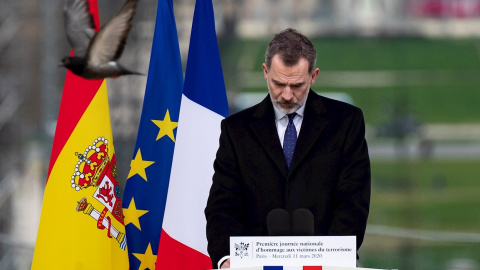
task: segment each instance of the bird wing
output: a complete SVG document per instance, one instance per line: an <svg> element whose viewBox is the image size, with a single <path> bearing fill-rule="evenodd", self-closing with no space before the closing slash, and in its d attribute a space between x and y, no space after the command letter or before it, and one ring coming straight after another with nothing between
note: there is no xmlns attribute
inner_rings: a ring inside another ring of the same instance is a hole
<svg viewBox="0 0 480 270"><path fill-rule="evenodd" d="M104 64L110 61L117 60L121 55L124 49L129 32L132 26L132 22L135 12L138 0L127 0L117 15L100 30L94 37L90 45L86 58L87 62L93 66Z"/></svg>
<svg viewBox="0 0 480 270"><path fill-rule="evenodd" d="M84 57L86 53L91 39L94 36L95 32L94 33L95 26L92 14L89 11L89 3L85 0L66 0L65 2L64 11L65 29L68 41L73 49L76 56Z"/></svg>

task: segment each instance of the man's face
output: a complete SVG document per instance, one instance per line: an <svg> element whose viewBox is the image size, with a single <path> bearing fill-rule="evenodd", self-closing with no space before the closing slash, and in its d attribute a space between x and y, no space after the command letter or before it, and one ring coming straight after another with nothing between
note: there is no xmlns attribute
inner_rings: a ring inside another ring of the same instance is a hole
<svg viewBox="0 0 480 270"><path fill-rule="evenodd" d="M317 68L313 70L312 74L309 74L308 69L308 62L305 58L301 58L296 65L290 67L285 65L278 54L273 57L270 69L268 71L265 62L263 65L264 77L267 81L267 85L269 90L270 96L274 105L279 109L287 114L294 112L304 104L310 87L314 82L320 70Z"/></svg>

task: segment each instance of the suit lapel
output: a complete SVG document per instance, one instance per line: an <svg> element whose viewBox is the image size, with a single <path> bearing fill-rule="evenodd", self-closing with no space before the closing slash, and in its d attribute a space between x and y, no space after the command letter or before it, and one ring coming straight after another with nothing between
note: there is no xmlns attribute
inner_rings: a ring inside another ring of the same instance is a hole
<svg viewBox="0 0 480 270"><path fill-rule="evenodd" d="M258 106L254 114L256 120L251 123L251 128L268 154L280 171L287 177L289 173L293 172L306 156L314 144L318 139L328 123L322 116L326 111L320 99L320 96L311 90L310 91L305 108L304 117L299 137L296 146L291 166L288 171L285 159L275 124L275 117L271 101L268 95Z"/></svg>
<svg viewBox="0 0 480 270"><path fill-rule="evenodd" d="M288 172L285 159L281 145L279 140L277 131L275 123L275 117L271 101L269 95L258 105L257 109L254 114L256 120L251 123L251 127L253 131L262 145L265 149L265 150L278 168L286 177Z"/></svg>
<svg viewBox="0 0 480 270"><path fill-rule="evenodd" d="M320 96L311 90L310 91L305 108L304 117L299 135L295 149L294 154L290 168L289 173L293 172L297 166L301 163L320 136L323 130L328 123L328 121L322 116L326 111L320 99Z"/></svg>

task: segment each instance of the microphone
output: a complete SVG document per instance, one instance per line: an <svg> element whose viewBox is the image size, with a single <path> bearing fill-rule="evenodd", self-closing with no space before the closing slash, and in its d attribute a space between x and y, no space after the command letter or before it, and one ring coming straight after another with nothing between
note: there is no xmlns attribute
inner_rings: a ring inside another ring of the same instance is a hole
<svg viewBox="0 0 480 270"><path fill-rule="evenodd" d="M314 234L314 217L312 213L312 212L307 209L303 208L299 208L299 209L294 210L292 214L292 235L297 236L313 236Z"/></svg>
<svg viewBox="0 0 480 270"><path fill-rule="evenodd" d="M291 235L290 224L290 216L288 212L286 210L278 208L273 210L268 213L266 221L267 221L267 225L268 231L270 236L287 236Z"/></svg>

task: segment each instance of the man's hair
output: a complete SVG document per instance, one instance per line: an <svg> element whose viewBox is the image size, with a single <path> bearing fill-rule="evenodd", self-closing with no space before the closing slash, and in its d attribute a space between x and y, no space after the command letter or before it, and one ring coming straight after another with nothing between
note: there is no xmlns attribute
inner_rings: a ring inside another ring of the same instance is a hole
<svg viewBox="0 0 480 270"><path fill-rule="evenodd" d="M311 41L305 36L296 30L294 29L288 28L277 34L274 37L268 46L265 56L265 62L268 70L270 68L273 57L278 53L284 64L288 66L292 66L298 63L298 61L303 57L309 62L308 72L311 73L316 65L316 51Z"/></svg>

